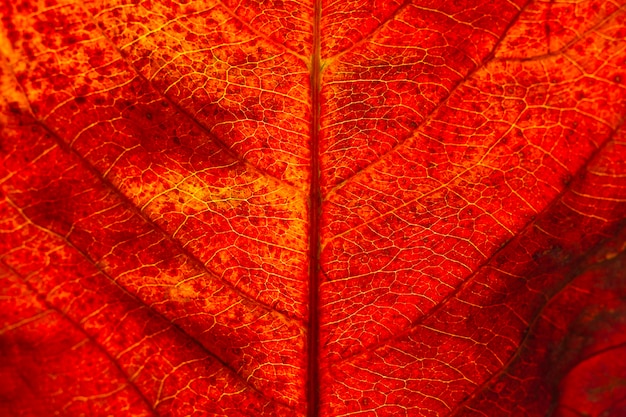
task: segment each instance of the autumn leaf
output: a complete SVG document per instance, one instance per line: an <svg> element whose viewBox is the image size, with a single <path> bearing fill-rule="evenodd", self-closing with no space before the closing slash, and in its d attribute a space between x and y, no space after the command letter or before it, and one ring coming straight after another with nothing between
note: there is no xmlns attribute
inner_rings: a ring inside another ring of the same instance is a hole
<svg viewBox="0 0 626 417"><path fill-rule="evenodd" d="M609 1L551 2L504 1L462 2L351 0L328 2L201 0L0 0L0 416L559 416L626 416L626 5Z"/></svg>

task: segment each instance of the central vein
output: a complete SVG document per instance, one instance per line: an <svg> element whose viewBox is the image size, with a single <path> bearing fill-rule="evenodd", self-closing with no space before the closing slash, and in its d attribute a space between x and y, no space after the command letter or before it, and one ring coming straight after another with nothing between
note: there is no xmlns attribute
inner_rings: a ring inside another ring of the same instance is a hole
<svg viewBox="0 0 626 417"><path fill-rule="evenodd" d="M313 53L310 68L310 84L312 111L311 120L311 175L309 201L309 239L310 253L309 260L310 264L309 271L309 322L308 345L308 380L307 385L308 417L317 417L319 400L319 359L318 355L319 321L318 297L319 293L319 267L320 237L319 222L321 206L321 200L319 180L320 173L319 167L320 97L321 65L320 46L321 0L315 0L314 9L313 34Z"/></svg>

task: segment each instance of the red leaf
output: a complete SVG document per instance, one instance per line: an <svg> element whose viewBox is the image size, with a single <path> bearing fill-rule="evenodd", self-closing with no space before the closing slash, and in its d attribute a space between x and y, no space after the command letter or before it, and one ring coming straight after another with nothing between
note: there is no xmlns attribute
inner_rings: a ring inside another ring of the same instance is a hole
<svg viewBox="0 0 626 417"><path fill-rule="evenodd" d="M6 0L0 1L0 128L2 167L0 174L0 414L12 416L82 415L367 416L598 416L626 414L626 126L626 8L614 2L444 2L356 1L303 3L277 0L263 2Z"/></svg>

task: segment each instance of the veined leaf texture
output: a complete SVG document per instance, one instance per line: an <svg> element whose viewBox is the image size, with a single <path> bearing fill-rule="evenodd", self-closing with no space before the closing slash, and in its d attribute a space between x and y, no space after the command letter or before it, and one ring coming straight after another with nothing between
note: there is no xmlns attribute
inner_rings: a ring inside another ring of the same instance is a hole
<svg viewBox="0 0 626 417"><path fill-rule="evenodd" d="M0 416L426 416L515 416L626 416L626 9L622 1L259 0L0 0Z"/></svg>

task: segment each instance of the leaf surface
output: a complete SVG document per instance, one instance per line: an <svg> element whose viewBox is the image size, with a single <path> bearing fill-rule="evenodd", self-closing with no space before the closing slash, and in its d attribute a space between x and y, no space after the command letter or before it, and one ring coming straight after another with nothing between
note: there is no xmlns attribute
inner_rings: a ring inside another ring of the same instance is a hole
<svg viewBox="0 0 626 417"><path fill-rule="evenodd" d="M626 273L626 86L626 7L618 2L507 2L357 1L303 3L292 1L238 1L2 0L0 7L0 128L2 167L0 174L0 414L14 416L66 415L227 416L542 416L617 415L626 412Z"/></svg>

